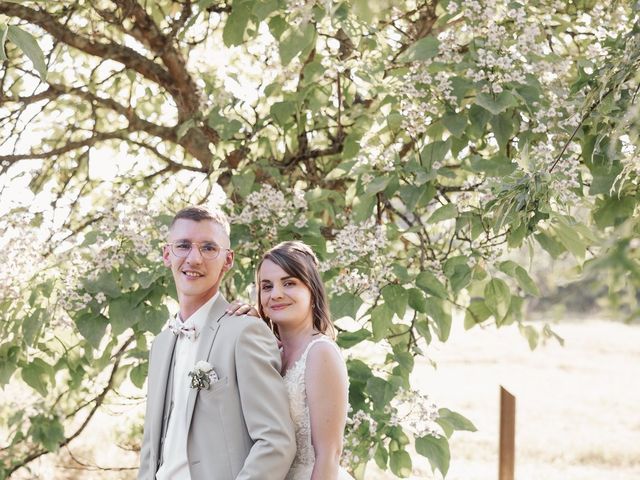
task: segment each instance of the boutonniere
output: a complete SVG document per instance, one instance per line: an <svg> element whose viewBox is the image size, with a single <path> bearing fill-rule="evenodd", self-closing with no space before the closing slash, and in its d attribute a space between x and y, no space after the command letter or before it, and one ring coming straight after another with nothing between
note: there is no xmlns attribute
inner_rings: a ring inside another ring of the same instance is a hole
<svg viewBox="0 0 640 480"><path fill-rule="evenodd" d="M188 373L189 377L191 378L190 387L198 390L205 389L209 389L212 383L218 382L218 377L212 365L206 361L201 360L196 363L193 370Z"/></svg>

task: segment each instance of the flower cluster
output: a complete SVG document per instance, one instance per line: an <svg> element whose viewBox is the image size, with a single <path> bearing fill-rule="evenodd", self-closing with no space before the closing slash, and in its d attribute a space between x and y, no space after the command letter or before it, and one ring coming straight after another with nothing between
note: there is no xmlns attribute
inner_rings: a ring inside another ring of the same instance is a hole
<svg viewBox="0 0 640 480"><path fill-rule="evenodd" d="M277 237L278 229L292 225L296 228L303 228L307 221L306 217L307 205L303 192L299 190L291 190L287 192L289 198L282 192L265 183L258 191L250 193L245 199L244 206L239 214L230 216L231 221L240 224L258 226L271 241Z"/></svg>
<svg viewBox="0 0 640 480"><path fill-rule="evenodd" d="M439 418L438 407L429 398L427 395L423 394L416 390L407 390L400 388L396 396L392 401L390 405L386 407L385 412L391 416L387 423L392 426L401 426L410 431L417 437L422 437L426 435L438 437L441 435L441 427L435 422Z"/></svg>
<svg viewBox="0 0 640 480"><path fill-rule="evenodd" d="M359 410L347 420L347 432L344 439L341 465L348 466L354 468L363 463L367 462L373 455L375 451L374 443L378 427L378 422L368 413L362 410Z"/></svg>
<svg viewBox="0 0 640 480"><path fill-rule="evenodd" d="M329 248L334 252L331 259L320 266L321 270L326 271L332 268L339 268L339 275L333 279L330 291L334 294L339 294L347 292L359 294L365 292L372 296L376 296L383 283L391 277L390 263L384 251L388 243L384 228L376 223L371 219L363 223L349 223L336 233L335 239L329 244Z"/></svg>

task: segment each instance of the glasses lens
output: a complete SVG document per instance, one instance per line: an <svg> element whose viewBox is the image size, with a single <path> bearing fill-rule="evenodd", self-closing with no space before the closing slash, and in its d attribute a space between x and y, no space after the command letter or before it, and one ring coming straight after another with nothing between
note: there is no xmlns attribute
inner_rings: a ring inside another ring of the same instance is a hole
<svg viewBox="0 0 640 480"><path fill-rule="evenodd" d="M221 248L217 245L213 243L203 243L200 248L201 255L207 259L214 259L219 255Z"/></svg>
<svg viewBox="0 0 640 480"><path fill-rule="evenodd" d="M171 245L171 249L174 255L181 257L187 257L193 245L189 242L177 242L172 244Z"/></svg>

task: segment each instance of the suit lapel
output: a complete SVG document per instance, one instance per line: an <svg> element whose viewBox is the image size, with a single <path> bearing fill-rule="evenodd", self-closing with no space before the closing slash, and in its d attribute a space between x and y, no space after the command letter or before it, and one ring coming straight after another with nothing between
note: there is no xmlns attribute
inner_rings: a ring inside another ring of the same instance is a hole
<svg viewBox="0 0 640 480"><path fill-rule="evenodd" d="M173 353L176 341L176 336L166 329L155 339L154 354L154 362L153 369L149 373L149 388L147 401L152 402L150 406L150 414L153 421L151 424L152 429L150 433L151 443L156 451L160 444L160 437L162 433L163 419L167 389L172 361ZM160 451L156 453L160 456Z"/></svg>
<svg viewBox="0 0 640 480"><path fill-rule="evenodd" d="M229 304L224 297L220 294L212 306L209 314L207 323L202 332L196 355L196 361L205 360L209 358L213 345L221 323L221 319L226 315L226 309ZM187 401L187 424L189 430L198 393L198 389L190 389Z"/></svg>

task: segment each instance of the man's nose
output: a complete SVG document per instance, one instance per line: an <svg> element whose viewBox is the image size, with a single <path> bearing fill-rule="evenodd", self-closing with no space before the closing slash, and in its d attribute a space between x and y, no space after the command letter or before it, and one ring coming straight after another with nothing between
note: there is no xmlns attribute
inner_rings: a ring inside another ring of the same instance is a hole
<svg viewBox="0 0 640 480"><path fill-rule="evenodd" d="M197 263L201 263L203 259L200 249L198 245L192 245L192 247L188 254L186 258L187 261L192 264Z"/></svg>

